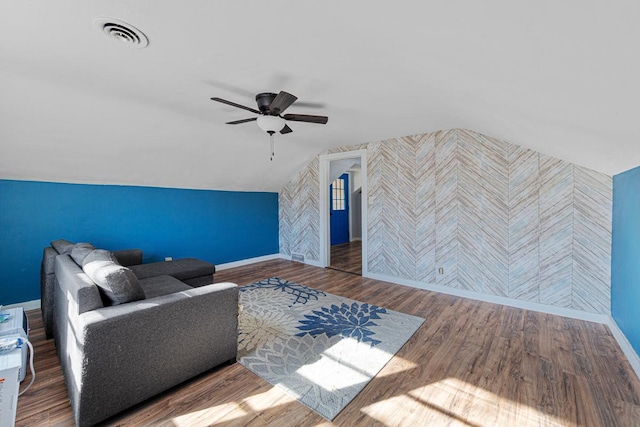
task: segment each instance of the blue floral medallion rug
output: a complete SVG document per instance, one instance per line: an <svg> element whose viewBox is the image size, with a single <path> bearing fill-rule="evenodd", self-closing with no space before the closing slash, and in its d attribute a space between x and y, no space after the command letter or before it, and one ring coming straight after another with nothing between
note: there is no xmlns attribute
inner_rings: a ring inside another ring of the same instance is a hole
<svg viewBox="0 0 640 427"><path fill-rule="evenodd" d="M239 317L238 362L270 383L279 387L313 410L329 420L333 419L366 385L385 365L423 323L424 319L327 293L274 277L239 288L241 311Z"/></svg>

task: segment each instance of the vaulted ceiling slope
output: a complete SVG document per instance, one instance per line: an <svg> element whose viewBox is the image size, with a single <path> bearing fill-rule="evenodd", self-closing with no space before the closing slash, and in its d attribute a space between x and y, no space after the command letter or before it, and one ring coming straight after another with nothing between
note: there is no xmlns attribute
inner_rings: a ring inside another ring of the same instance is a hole
<svg viewBox="0 0 640 427"><path fill-rule="evenodd" d="M386 1L310 2L273 0L269 1L67 0L61 1L9 0L0 2L0 178L232 190L277 191L317 154L328 148L450 128L470 129L611 175L640 165L638 102L640 98L640 6L634 0L588 1ZM261 92L286 90L300 98L287 112L330 116L327 125L290 122L293 133L275 136L276 156L271 163L268 136L253 122L232 126L224 122L252 117L252 113L209 100L216 96L255 108L254 96ZM148 35L149 46L139 50L104 36L93 24L97 17L110 17L129 23Z"/></svg>

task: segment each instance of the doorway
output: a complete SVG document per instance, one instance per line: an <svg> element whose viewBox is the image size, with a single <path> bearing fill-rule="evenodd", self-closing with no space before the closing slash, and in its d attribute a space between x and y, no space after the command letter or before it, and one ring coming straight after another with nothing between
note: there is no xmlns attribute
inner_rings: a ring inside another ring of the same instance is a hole
<svg viewBox="0 0 640 427"><path fill-rule="evenodd" d="M361 239L359 233L355 233L354 229L361 229L360 209L352 209L352 206L360 205L361 189L357 188L352 192L350 182L355 181L351 178L360 173L359 159L349 169L330 184L329 195L330 258L329 267L335 269L358 275L362 275L362 260Z"/></svg>
<svg viewBox="0 0 640 427"><path fill-rule="evenodd" d="M322 266L364 276L366 272L366 227L362 226L366 223L366 154L366 150L358 150L351 152L330 154L320 156L320 212L321 216L320 226L321 262Z"/></svg>

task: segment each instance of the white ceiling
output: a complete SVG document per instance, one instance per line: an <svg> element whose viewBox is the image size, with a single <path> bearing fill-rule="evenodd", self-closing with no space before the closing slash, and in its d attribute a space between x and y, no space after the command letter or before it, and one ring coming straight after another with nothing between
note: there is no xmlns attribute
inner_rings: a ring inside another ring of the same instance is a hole
<svg viewBox="0 0 640 427"><path fill-rule="evenodd" d="M612 175L639 165L640 13L637 1L430 1L354 1L343 2L271 1L63 0L5 0L0 3L0 178L233 190L277 191L319 152L329 148L451 128L471 129ZM259 92L285 90L318 107L292 105L286 113L329 115L328 125L289 122L294 133L276 137L276 158L269 162L269 138L253 123L231 126L223 122L252 117L252 113L210 101L214 95L255 108L254 95ZM93 26L93 19L104 16L123 20L142 30L151 41L147 49L134 49L106 37Z"/></svg>

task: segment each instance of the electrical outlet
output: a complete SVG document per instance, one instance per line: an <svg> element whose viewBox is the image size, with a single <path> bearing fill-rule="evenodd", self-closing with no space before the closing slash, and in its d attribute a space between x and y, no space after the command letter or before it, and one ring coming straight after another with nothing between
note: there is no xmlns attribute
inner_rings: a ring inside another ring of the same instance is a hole
<svg viewBox="0 0 640 427"><path fill-rule="evenodd" d="M168 256L169 257L165 257L165 261L172 261L172 257Z"/></svg>
<svg viewBox="0 0 640 427"><path fill-rule="evenodd" d="M444 268L440 267L439 269L438 267L438 274L442 275L443 273L444 275Z"/></svg>

